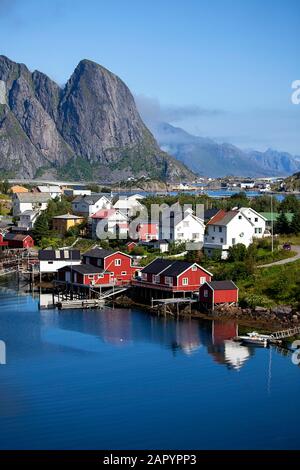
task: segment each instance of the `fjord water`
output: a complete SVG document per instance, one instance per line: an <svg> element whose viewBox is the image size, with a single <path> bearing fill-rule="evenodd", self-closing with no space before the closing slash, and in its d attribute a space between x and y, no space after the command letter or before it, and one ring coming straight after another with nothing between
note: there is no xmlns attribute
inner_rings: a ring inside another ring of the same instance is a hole
<svg viewBox="0 0 300 470"><path fill-rule="evenodd" d="M274 349L251 348L237 345L229 340L238 330L234 323L165 320L141 311L107 308L103 310L75 311L38 310L38 299L6 289L0 289L0 339L6 342L8 364L0 366L0 449L160 449L297 449L300 444L299 426L300 410L300 368L292 363L291 358Z"/></svg>

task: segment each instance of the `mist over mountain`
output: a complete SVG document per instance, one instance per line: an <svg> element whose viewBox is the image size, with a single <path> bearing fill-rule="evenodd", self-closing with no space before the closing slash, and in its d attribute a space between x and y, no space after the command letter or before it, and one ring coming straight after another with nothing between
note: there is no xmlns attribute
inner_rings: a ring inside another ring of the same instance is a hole
<svg viewBox="0 0 300 470"><path fill-rule="evenodd" d="M172 155L183 163L189 166L190 169L200 175L209 176L220 177L228 175L256 177L261 176L288 176L300 170L300 157L292 155L288 153L269 149L264 152L253 150L242 150L236 146L226 143L220 144L211 139L192 135L180 128L176 127L164 122L160 123L153 121L149 125L161 148Z"/></svg>
<svg viewBox="0 0 300 470"><path fill-rule="evenodd" d="M121 79L100 65L88 60L81 61L64 87L58 85L46 75L38 71L30 72L26 65L16 63L4 56L0 56L0 176L31 178L42 175L55 178L117 181L132 176L140 177L144 176L169 180L190 179L194 176L184 165L160 149L155 139L142 120L137 110L134 99L129 89Z"/></svg>

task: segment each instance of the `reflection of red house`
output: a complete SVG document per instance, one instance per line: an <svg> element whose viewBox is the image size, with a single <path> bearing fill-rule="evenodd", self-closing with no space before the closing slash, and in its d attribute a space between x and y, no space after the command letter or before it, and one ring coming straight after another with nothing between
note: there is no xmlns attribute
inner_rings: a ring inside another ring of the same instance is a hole
<svg viewBox="0 0 300 470"><path fill-rule="evenodd" d="M2 249L6 247L8 247L8 241L4 241L3 239L3 235L4 234L0 233L0 249Z"/></svg>
<svg viewBox="0 0 300 470"><path fill-rule="evenodd" d="M4 238L4 242L8 242L8 247L11 248L16 248L20 249L21 248L26 248L24 249L32 248L34 245L34 241L30 235L19 234L7 233Z"/></svg>
<svg viewBox="0 0 300 470"><path fill-rule="evenodd" d="M207 282L200 287L199 292L199 301L202 303L207 304L207 306L212 307L217 304L230 303L238 303L238 288L233 281L213 281L211 282Z"/></svg>
<svg viewBox="0 0 300 470"><path fill-rule="evenodd" d="M192 263L184 261L179 261L169 260L161 258L157 258L141 270L141 280L137 280L133 282L133 285L143 288L148 288L161 291L176 292L193 292L198 291L201 284L211 281L212 274L207 271L196 263Z"/></svg>
<svg viewBox="0 0 300 470"><path fill-rule="evenodd" d="M238 328L237 324L233 321L225 321L227 322L219 321L213 321L212 326L212 343L215 345L221 345L223 344L225 340L229 340L233 338L238 335Z"/></svg>
<svg viewBox="0 0 300 470"><path fill-rule="evenodd" d="M132 266L132 258L130 255L123 253L119 251L115 251L102 249L97 247L83 254L83 263L92 265L100 268L106 271L112 272L117 285L118 284L131 281L134 277L138 267Z"/></svg>
<svg viewBox="0 0 300 470"><path fill-rule="evenodd" d="M71 283L74 285L87 286L108 286L113 285L113 274L95 266L86 264L81 264L83 265L66 266L62 268L58 269L57 279L62 282Z"/></svg>

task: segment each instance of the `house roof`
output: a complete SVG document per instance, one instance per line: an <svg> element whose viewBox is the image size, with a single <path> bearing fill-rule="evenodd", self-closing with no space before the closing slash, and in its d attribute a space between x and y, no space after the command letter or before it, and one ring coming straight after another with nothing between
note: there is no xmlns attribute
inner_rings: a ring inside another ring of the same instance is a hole
<svg viewBox="0 0 300 470"><path fill-rule="evenodd" d="M269 212L260 212L259 214L264 217L267 221L272 221L272 219L275 223L280 215L280 213L274 212L273 213ZM293 218L293 213L285 213L285 215L287 218L289 222L291 222Z"/></svg>
<svg viewBox="0 0 300 470"><path fill-rule="evenodd" d="M169 260L162 258L157 258L144 268L143 268L142 272L148 274L157 274L155 275L163 274L164 276L168 276L172 277L180 275L195 264L190 262L178 260ZM197 266L202 269L209 274L211 274L206 270L198 265Z"/></svg>
<svg viewBox="0 0 300 470"><path fill-rule="evenodd" d="M62 191L60 187L59 186L51 185L41 185L36 188L42 193L47 193L54 192L61 193Z"/></svg>
<svg viewBox="0 0 300 470"><path fill-rule="evenodd" d="M22 203L44 203L48 202L51 198L51 197L49 193L31 193L27 192L29 193L16 193L15 195L18 200Z"/></svg>
<svg viewBox="0 0 300 470"><path fill-rule="evenodd" d="M60 215L58 216L54 216L53 219L58 219L69 220L73 220L82 219L82 217L71 214L67 213L69 214Z"/></svg>
<svg viewBox="0 0 300 470"><path fill-rule="evenodd" d="M254 210L253 208L249 207L241 207L239 210L239 212L245 213L243 212L249 211L253 213L255 215L265 220L267 219L261 214L263 213L260 213Z"/></svg>
<svg viewBox="0 0 300 470"><path fill-rule="evenodd" d="M233 281L229 280L225 280L221 281L213 281L205 283L207 284L214 290L237 290L238 288Z"/></svg>
<svg viewBox="0 0 300 470"><path fill-rule="evenodd" d="M204 210L204 220L207 221L209 220L216 215L219 211L219 209L213 208L212 209L208 209Z"/></svg>
<svg viewBox="0 0 300 470"><path fill-rule="evenodd" d="M79 250L49 250L45 249L39 251L38 256L39 260L44 261L66 260L75 261L80 261L81 257L80 252Z"/></svg>
<svg viewBox="0 0 300 470"><path fill-rule="evenodd" d="M81 274L96 274L109 273L109 271L103 269L92 265L90 264L79 264L81 265L67 266L59 269L59 271L73 270L71 271L77 272Z"/></svg>
<svg viewBox="0 0 300 470"><path fill-rule="evenodd" d="M222 225L224 226L228 224L239 212L236 210L227 211L221 210L219 212L208 221L207 225Z"/></svg>
<svg viewBox="0 0 300 470"><path fill-rule="evenodd" d="M102 198L104 198L110 201L110 195L107 193L102 193L98 194L94 193L95 194L87 195L82 195L76 196L72 203L85 202L89 204L89 205L93 205L94 204Z"/></svg>
<svg viewBox="0 0 300 470"><path fill-rule="evenodd" d="M26 193L30 191L26 188L22 186L18 185L15 185L10 188L11 193Z"/></svg>
<svg viewBox="0 0 300 470"><path fill-rule="evenodd" d="M5 240L23 241L28 237L32 238L27 234L21 234L7 233L5 236Z"/></svg>
<svg viewBox="0 0 300 470"><path fill-rule="evenodd" d="M152 274L159 274L167 268L172 264L172 261L170 260L159 258L156 259L151 262L151 263L144 267L142 271L143 273Z"/></svg>
<svg viewBox="0 0 300 470"><path fill-rule="evenodd" d="M127 217L123 214L119 212L120 211L113 208L109 209L102 209L98 211L94 214L92 216L93 219L104 219L109 218L113 216L115 216L119 219L127 220Z"/></svg>
<svg viewBox="0 0 300 470"><path fill-rule="evenodd" d="M83 256L85 256L95 258L104 258L117 252L116 250L109 250L96 247L84 253Z"/></svg>

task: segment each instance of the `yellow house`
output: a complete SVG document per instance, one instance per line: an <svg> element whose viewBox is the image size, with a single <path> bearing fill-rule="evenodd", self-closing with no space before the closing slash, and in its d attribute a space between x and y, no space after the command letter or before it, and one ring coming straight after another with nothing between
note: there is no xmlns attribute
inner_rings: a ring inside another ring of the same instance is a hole
<svg viewBox="0 0 300 470"><path fill-rule="evenodd" d="M52 221L53 223L53 230L57 232L62 235L65 235L68 231L71 228L85 221L83 220L86 220L82 217L71 214L67 214L53 217Z"/></svg>
<svg viewBox="0 0 300 470"><path fill-rule="evenodd" d="M29 192L28 189L22 186L18 185L15 185L10 188L10 192L14 194L19 193L25 193Z"/></svg>

